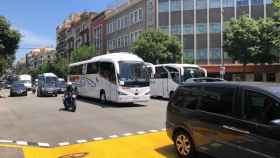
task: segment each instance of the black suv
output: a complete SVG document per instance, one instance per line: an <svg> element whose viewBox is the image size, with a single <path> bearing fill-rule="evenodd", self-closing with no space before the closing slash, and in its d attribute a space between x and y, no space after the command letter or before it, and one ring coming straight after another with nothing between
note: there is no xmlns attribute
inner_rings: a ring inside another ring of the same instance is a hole
<svg viewBox="0 0 280 158"><path fill-rule="evenodd" d="M222 158L280 158L280 84L266 83L242 82L213 82L211 83L191 83L180 86L176 91L174 96L170 101L167 110L167 117L166 126L168 135L174 142L178 154L182 157L192 157L196 152L205 153L211 156Z"/></svg>

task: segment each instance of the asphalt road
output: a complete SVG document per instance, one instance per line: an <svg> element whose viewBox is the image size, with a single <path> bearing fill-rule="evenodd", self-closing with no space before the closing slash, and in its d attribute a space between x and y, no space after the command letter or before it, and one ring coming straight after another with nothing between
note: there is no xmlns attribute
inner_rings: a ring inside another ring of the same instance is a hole
<svg viewBox="0 0 280 158"><path fill-rule="evenodd" d="M82 99L77 102L77 111L74 113L61 110L63 107L62 100L62 96L54 97L47 97L37 98L34 94L30 94L26 97L11 97L0 99L0 139L6 139L27 141L36 142L45 142L51 145L55 145L60 142L68 142L72 143L77 140L86 139L91 139L97 137L107 137L111 135L116 135L126 133L133 133L145 130L157 130L165 128L165 117L167 102L166 100L152 100L148 102L137 104L131 104L121 105L117 104L105 105L101 105L96 101L92 99Z"/></svg>

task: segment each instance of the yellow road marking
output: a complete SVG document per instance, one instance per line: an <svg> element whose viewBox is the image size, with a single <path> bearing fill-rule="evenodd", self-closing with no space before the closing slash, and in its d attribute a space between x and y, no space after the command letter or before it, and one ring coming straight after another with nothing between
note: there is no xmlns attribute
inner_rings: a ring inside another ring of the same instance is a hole
<svg viewBox="0 0 280 158"><path fill-rule="evenodd" d="M176 158L176 153L171 141L167 136L165 132L159 132L157 133L152 133L140 135L136 135L111 139L106 140L96 141L86 143L52 148L41 148L24 146L19 148L22 148L24 152L26 158L57 158L62 157L65 155L78 154L76 155L83 154L86 156L82 158L167 158L165 157L172 158ZM11 147L20 147L15 145L6 145ZM1 146L6 146L4 145L0 145Z"/></svg>

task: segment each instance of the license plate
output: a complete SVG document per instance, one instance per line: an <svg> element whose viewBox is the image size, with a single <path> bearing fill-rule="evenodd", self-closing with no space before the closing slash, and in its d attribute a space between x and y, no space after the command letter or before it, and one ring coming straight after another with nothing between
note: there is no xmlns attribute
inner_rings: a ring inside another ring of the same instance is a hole
<svg viewBox="0 0 280 158"><path fill-rule="evenodd" d="M133 97L133 99L139 99L139 97Z"/></svg>

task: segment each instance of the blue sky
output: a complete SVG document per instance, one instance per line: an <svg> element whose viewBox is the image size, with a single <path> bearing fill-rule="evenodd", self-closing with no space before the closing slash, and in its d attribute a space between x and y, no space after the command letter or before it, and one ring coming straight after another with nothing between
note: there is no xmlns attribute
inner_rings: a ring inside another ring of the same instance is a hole
<svg viewBox="0 0 280 158"><path fill-rule="evenodd" d="M56 36L55 34L56 26L62 23L65 18L71 13L79 12L84 10L88 11L92 11L99 12L105 9L109 5L111 4L112 0L1 0L0 11L0 15L5 16L9 20L13 27L19 30L24 36L20 44L20 47L23 48L37 47L55 45L56 41L55 40ZM16 55L18 59L29 51L24 49L19 49Z"/></svg>

